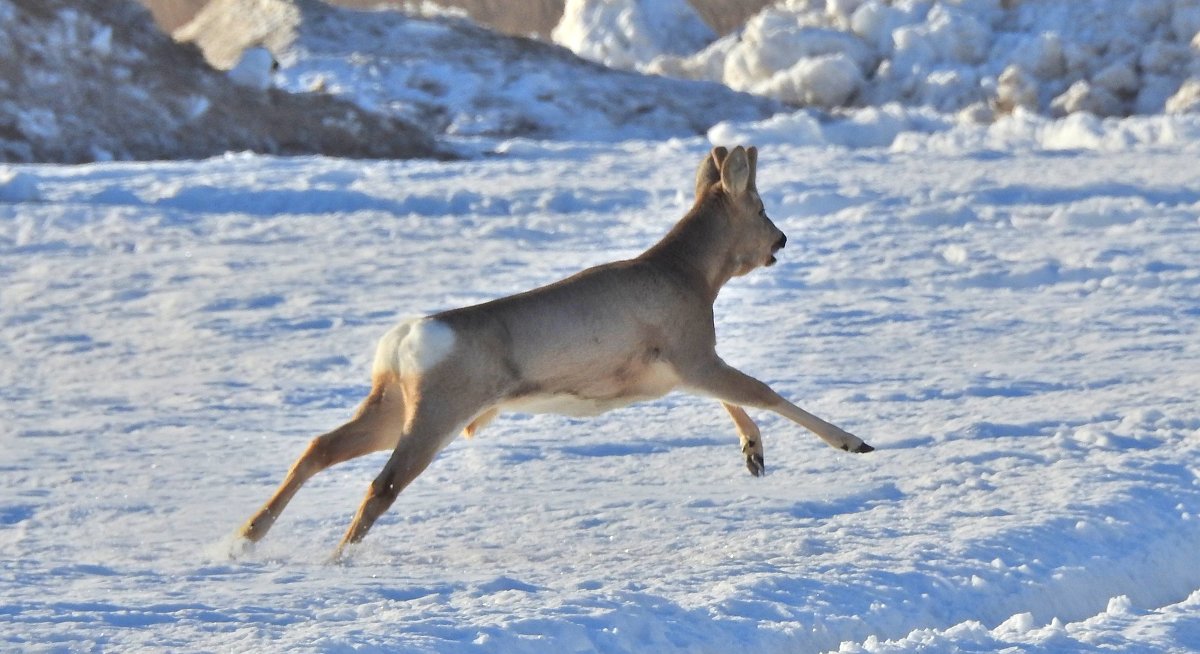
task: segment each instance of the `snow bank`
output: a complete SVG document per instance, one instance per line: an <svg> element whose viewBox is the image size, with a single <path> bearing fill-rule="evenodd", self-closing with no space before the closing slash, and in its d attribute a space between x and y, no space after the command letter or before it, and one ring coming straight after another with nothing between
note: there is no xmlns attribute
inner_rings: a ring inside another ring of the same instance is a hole
<svg viewBox="0 0 1200 654"><path fill-rule="evenodd" d="M95 0L0 0L0 161L50 161L73 162L98 160L202 157L243 150L288 154L321 152L346 156L399 157L436 155L431 138L403 121L371 114L354 105L325 96L253 91L238 86L208 65L193 49L178 45L156 29L147 11L130 0L111 1Z"/></svg>
<svg viewBox="0 0 1200 654"><path fill-rule="evenodd" d="M332 7L315 0L214 0L190 23L174 33L177 39L196 43L216 66L229 69L245 48L261 44L270 50L282 66L275 78L283 88L298 91L318 88L373 110L404 117L437 132L458 137L500 137L567 138L575 140L613 140L697 135L721 120L753 120L767 117L781 107L776 102L735 92L718 84L665 78L608 69L576 57L567 50L529 39L499 35L464 20L443 16L420 17L392 11L362 11ZM637 13L628 5L614 5L610 10L627 18L638 40L675 15L666 9ZM635 41L626 46L651 49L664 47L660 41ZM598 14L608 17L606 6L590 6ZM665 6L680 10L683 1Z"/></svg>
<svg viewBox="0 0 1200 654"><path fill-rule="evenodd" d="M639 69L661 55L690 55L706 46L717 37L685 0L567 0L561 20L551 33L552 40L585 58L614 68Z"/></svg>
<svg viewBox="0 0 1200 654"><path fill-rule="evenodd" d="M735 89L778 98L790 103L823 107L874 106L890 103L931 107L946 113L969 109L1001 116L1018 108L1056 116L1085 111L1100 116L1198 111L1200 90L1200 6L1189 0L1083 0L1078 2L977 0L966 2L943 0L788 0L766 9L750 19L742 29L689 56L659 58L645 68L664 74L719 81ZM570 43L579 53L592 50L611 36L597 33L592 39Z"/></svg>

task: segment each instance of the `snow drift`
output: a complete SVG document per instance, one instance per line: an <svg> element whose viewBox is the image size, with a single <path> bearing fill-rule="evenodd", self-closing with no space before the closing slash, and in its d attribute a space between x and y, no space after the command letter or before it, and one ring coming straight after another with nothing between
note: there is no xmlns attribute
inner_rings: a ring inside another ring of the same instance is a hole
<svg viewBox="0 0 1200 654"><path fill-rule="evenodd" d="M968 109L974 119L987 119L1020 108L1050 115L1086 112L1101 116L1196 111L1200 106L1200 64L1197 57L1200 6L1189 0L1084 0L1079 2L978 0L788 0L767 8L751 18L743 28L688 56L663 48L645 47L651 43L677 43L646 22L626 19L656 3L630 0L619 4L635 6L622 12L591 10L590 38L560 40L582 54L612 65L688 78L718 81L734 89L769 96L793 104L818 107L877 106L892 103L931 107L946 114ZM578 35L579 12L567 12L559 28ZM642 45L623 49L608 47L614 41ZM575 2L580 5L605 6L600 2Z"/></svg>
<svg viewBox="0 0 1200 654"><path fill-rule="evenodd" d="M633 0L567 0L562 18L551 34L553 41L570 49L585 58L618 68L635 68L637 64L666 53L686 55L702 49L717 37L686 0L660 0L650 3Z"/></svg>
<svg viewBox="0 0 1200 654"><path fill-rule="evenodd" d="M229 69L245 48L264 44L282 64L277 77L282 87L296 91L319 89L376 111L407 118L434 131L456 136L567 138L578 140L607 140L697 135L721 120L758 120L781 108L775 101L739 93L714 83L670 79L608 69L573 56L568 50L530 39L499 35L462 19L442 16L418 17L387 10L365 11L331 7L315 0L214 0L189 23L175 32L176 39L196 43L215 66Z"/></svg>
<svg viewBox="0 0 1200 654"><path fill-rule="evenodd" d="M147 11L130 0L0 0L0 160L73 162L113 159L156 159L210 156L240 150L285 154L321 153L354 157L418 157L438 154L431 139L421 130L399 119L370 113L350 103L319 94L291 94L276 90L257 92L235 85L223 74L211 68L194 49L177 44L156 29Z"/></svg>

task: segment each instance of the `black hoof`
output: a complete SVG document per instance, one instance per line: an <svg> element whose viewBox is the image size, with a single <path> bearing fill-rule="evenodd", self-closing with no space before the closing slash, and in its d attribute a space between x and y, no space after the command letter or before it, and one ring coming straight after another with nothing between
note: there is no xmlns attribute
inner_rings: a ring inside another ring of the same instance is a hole
<svg viewBox="0 0 1200 654"><path fill-rule="evenodd" d="M751 474L756 477L761 477L765 475L765 464L762 456L752 455L746 457L746 465Z"/></svg>
<svg viewBox="0 0 1200 654"><path fill-rule="evenodd" d="M871 452L875 450L875 448L869 445L864 442L861 446L853 451L856 453L867 453Z"/></svg>

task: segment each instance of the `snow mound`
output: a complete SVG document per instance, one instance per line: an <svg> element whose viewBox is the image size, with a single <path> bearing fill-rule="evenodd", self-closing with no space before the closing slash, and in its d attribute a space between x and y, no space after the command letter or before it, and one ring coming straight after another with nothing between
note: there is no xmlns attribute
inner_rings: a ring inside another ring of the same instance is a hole
<svg viewBox="0 0 1200 654"><path fill-rule="evenodd" d="M370 109L410 119L434 131L460 137L527 137L601 141L698 135L721 120L758 120L782 108L774 101L734 92L718 84L665 78L613 70L578 58L565 49L529 39L499 35L459 18L443 16L420 17L386 10L364 11L332 7L313 0L214 0L193 21L173 34L179 40L196 43L215 66L230 69L245 48L261 45L270 50L282 66L275 76L277 84L292 91L321 89ZM657 25L668 12L662 10L640 14L647 25Z"/></svg>
<svg viewBox="0 0 1200 654"><path fill-rule="evenodd" d="M689 55L707 46L717 37L685 0L567 0L562 18L550 35L553 41L570 49L580 56L615 68L640 69L661 55Z"/></svg>
<svg viewBox="0 0 1200 654"><path fill-rule="evenodd" d="M269 51L261 47L250 47L243 52L238 62L228 73L229 78L235 83L241 86L259 91L264 91L272 85L272 74L277 64Z"/></svg>
<svg viewBox="0 0 1200 654"><path fill-rule="evenodd" d="M29 173L0 168L0 202L16 203L36 201L40 199L40 194L37 178Z"/></svg>
<svg viewBox="0 0 1200 654"><path fill-rule="evenodd" d="M283 154L323 153L356 157L411 157L437 154L431 139L418 129L398 119L374 115L348 103L316 94L299 95L246 90L211 68L192 48L181 47L156 29L148 12L131 0L112 1L92 0L0 0L0 161L82 162L95 160L196 158L243 150Z"/></svg>
<svg viewBox="0 0 1200 654"><path fill-rule="evenodd" d="M1019 108L1056 116L1080 112L1106 116L1200 111L1200 35L1200 5L1191 0L1152 0L1132 3L1121 0L1084 0L1070 3L1053 0L1002 1L900 0L789 0L768 8L751 18L742 29L689 56L661 57L645 67L652 72L721 82L734 89L770 96L793 104L823 106L874 106L892 102L952 112L968 109L1000 116ZM588 52L612 36L594 33L591 41L570 44L578 52Z"/></svg>

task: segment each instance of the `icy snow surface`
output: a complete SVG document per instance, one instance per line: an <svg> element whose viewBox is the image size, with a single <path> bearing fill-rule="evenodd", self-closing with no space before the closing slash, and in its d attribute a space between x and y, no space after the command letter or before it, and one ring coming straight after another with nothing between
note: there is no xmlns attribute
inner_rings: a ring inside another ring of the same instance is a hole
<svg viewBox="0 0 1200 654"><path fill-rule="evenodd" d="M767 209L790 238L779 265L730 283L716 305L721 354L816 413L867 438L879 451L855 456L831 449L790 423L761 412L768 476L754 480L743 467L732 425L714 402L678 394L587 420L509 414L469 441L457 439L400 498L343 567L324 562L386 454L365 457L328 470L304 487L265 542L240 554L230 534L266 498L310 437L342 422L365 393L373 343L399 318L479 301L549 282L587 265L635 254L656 240L688 208L695 164L709 144L701 139L613 144L507 142L504 157L449 163L232 156L196 162L7 167L0 171L0 402L0 649L23 651L737 652L1194 651L1200 648L1200 328L1200 212L1195 125L1173 118L1153 129L1124 121L1078 124L1012 119L1004 150L977 132L906 133L892 148L784 144L764 136L759 183Z"/></svg>
<svg viewBox="0 0 1200 654"><path fill-rule="evenodd" d="M720 120L758 120L782 108L777 101L735 92L717 83L664 78L609 69L581 59L563 48L533 40L496 34L462 19L443 16L421 17L393 11L363 11L332 7L315 0L214 0L190 23L174 33L175 38L197 44L216 67L230 68L245 47L264 44L282 65L275 77L280 88L295 91L321 90L373 110L403 117L437 132L456 137L524 137L607 140L696 136Z"/></svg>
<svg viewBox="0 0 1200 654"><path fill-rule="evenodd" d="M695 42L692 38L671 39L661 35L666 23L631 19L660 4L654 0L626 0L617 3L572 1L568 6L589 6L590 11L567 11L558 29L573 38L555 39L582 55L613 66L721 82L735 89L769 96L791 103L821 107L870 106L893 102L953 112L967 108L974 117L988 117L1020 107L1056 116L1084 111L1103 116L1197 111L1200 107L1200 5L1194 0L1019 0L782 0L751 17L743 28L691 54L681 54L679 44ZM622 11L595 8L620 4ZM680 27L680 37L691 33Z"/></svg>

